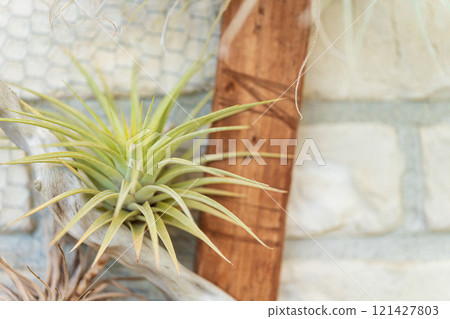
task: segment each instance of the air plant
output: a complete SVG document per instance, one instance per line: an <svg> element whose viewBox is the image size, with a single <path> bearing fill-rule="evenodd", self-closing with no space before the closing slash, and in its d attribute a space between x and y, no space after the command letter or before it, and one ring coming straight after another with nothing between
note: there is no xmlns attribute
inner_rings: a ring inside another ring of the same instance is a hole
<svg viewBox="0 0 450 319"><path fill-rule="evenodd" d="M102 257L95 267L89 267L95 251L87 247L77 250L74 256L68 262L64 252L60 245L54 245L49 251L48 256L47 275L45 281L29 267L27 267L30 272L40 283L40 285L12 268L6 261L0 258L0 269L4 270L14 285L14 289L0 283L0 300L11 301L86 301L120 299L146 299L125 287L121 282L126 281L142 279L133 277L113 278L101 278L98 274L103 270L109 259L108 257Z"/></svg>
<svg viewBox="0 0 450 319"><path fill-rule="evenodd" d="M103 91L76 59L71 56L75 64L84 76L104 113L107 122L68 85L67 86L84 106L90 117L64 102L53 97L23 88L49 102L53 110L35 108L21 100L24 111L10 111L18 114L19 118L0 118L2 122L17 123L41 127L50 131L60 139L58 143L41 146L49 151L42 154L29 156L5 164L47 163L63 165L82 181L83 187L61 193L30 211L18 220L30 216L63 199L79 194L89 197L87 202L63 228L52 241L53 244L63 237L73 226L94 209L100 210L102 214L87 230L74 247L78 247L90 236L103 226L107 226L108 230L93 263L98 262L122 224L130 228L136 254L138 260L144 236L149 232L157 264L159 253L159 239L164 244L175 266L179 269L175 252L167 226L174 226L195 236L204 242L223 258L228 260L198 226L192 214L194 209L228 221L241 227L262 244L264 244L237 216L210 196L241 196L235 193L204 186L218 184L235 184L277 191L269 186L224 170L207 166L207 160L199 160L191 150L178 157L177 152L184 143L215 132L246 129L244 126L233 126L211 127L214 122L271 101L232 106L197 118L199 110L208 102L206 98L195 107L185 122L166 131L169 116L182 90L193 75L202 67L202 63L195 63L180 80L171 93L166 95L152 113L153 100L148 108L144 108L137 91L136 71L133 76L130 98L130 121L125 120L123 110L118 110L112 94L100 73L103 84ZM192 179L187 178L193 173L209 174ZM136 144L141 155L136 157ZM223 154L230 157L234 154Z"/></svg>

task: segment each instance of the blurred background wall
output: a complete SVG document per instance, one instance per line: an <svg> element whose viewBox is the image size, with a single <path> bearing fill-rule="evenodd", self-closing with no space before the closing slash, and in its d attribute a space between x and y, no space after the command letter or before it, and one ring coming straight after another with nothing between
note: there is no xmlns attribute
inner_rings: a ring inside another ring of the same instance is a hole
<svg viewBox="0 0 450 319"><path fill-rule="evenodd" d="M450 27L450 7L447 1L412 1L408 0L378 1L348 32L344 32L374 1L332 1L322 2L322 29L305 79L303 112L304 118L299 127L299 139L313 137L326 162L327 166L318 166L312 163L294 169L293 188L288 209L320 244L322 249L288 217L287 239L280 297L288 299L368 299L370 294L375 299L449 299L450 293L447 288L450 282L450 163L450 39L447 34ZM342 34L342 38L327 53L321 54Z"/></svg>
<svg viewBox="0 0 450 319"><path fill-rule="evenodd" d="M326 162L326 166L317 166L313 161L294 168L293 186L288 210L297 222L288 219L285 250L279 299L303 300L392 299L448 299L450 280L450 152L450 38L450 3L445 0L379 0L360 17L374 1L362 0L321 0L321 21L319 37L308 64L304 88L303 117L299 129L299 145L306 138L313 138ZM125 106L134 58L146 70L140 74L141 93L148 97L171 88L180 74L200 55L221 1L151 1L133 16L142 1L79 1L86 13L73 4L60 13L67 2L36 0L0 0L0 75L2 79L71 100L63 80L89 99L88 90L62 49L67 48L90 70L100 67L117 95L122 96ZM42 220L28 219L7 233L0 233L0 254L17 267L30 266L44 274L45 251ZM0 224L5 224L30 208L31 180L27 168L0 168ZM188 109L214 85L215 62L214 58L189 85L181 104ZM183 237L177 247L186 264L192 266L194 243ZM215 30L207 48L211 53L218 45L219 29ZM2 161L19 155L17 150L0 150ZM25 99L34 99L29 95L19 92ZM152 290L152 298L163 298ZM145 282L137 288L146 291ZM6 281L0 272L0 281Z"/></svg>

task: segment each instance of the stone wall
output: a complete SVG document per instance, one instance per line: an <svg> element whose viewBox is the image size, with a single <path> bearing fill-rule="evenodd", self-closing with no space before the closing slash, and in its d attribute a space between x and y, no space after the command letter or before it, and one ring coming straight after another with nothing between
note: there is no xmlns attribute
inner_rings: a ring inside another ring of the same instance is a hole
<svg viewBox="0 0 450 319"><path fill-rule="evenodd" d="M405 100L448 100L450 96L449 88L450 82L450 66L449 62L450 42L448 38L450 8L447 1L378 0L363 16L363 12L375 1L368 0L340 1L330 0L322 2L322 26L317 44L308 66L307 79L304 92L306 97L315 100L363 100L367 101L388 100L392 101Z"/></svg>
<svg viewBox="0 0 450 319"><path fill-rule="evenodd" d="M141 70L139 83L141 91L147 96L162 94L173 87L180 76L201 54L216 16L220 2L204 0L187 3L181 2L171 10L172 3L168 1L155 1L140 8L141 1L123 1L109 0L103 1L79 0L66 6L67 1L39 0L1 0L0 5L0 73L3 80L19 84L46 94L51 94L60 97L71 97L67 92L64 81L74 87L81 96L86 97L92 94L86 86L84 79L64 51L69 50L94 77L96 67L100 67L114 94L128 94L131 81L131 71L135 63ZM187 92L207 89L213 80L215 72L215 60L211 59L187 87ZM209 52L217 47L219 31L216 27L207 46ZM34 99L34 96L23 92L25 97ZM166 21L169 10L171 13Z"/></svg>
<svg viewBox="0 0 450 319"><path fill-rule="evenodd" d="M450 24L448 3L439 1L409 1L395 0L378 2L327 53L321 55L328 47L324 32L334 42L368 5L370 1L323 1L322 19L323 31L310 61L310 68L306 75L303 110L304 119L299 128L299 146L304 138L313 138L326 162L325 167L310 163L295 168L288 210L296 222L288 218L286 244L279 299L328 300L374 299L379 300L448 300L450 296L448 285L450 281L450 169L449 165L450 125L450 56L448 31Z"/></svg>
<svg viewBox="0 0 450 319"><path fill-rule="evenodd" d="M306 101L303 106L304 120L300 123L299 144L306 138L313 138L325 161L326 166L319 166L312 162L294 168L294 175L288 211L295 221L288 219L280 299L331 300L374 299L378 300L449 299L450 295L447 288L450 268L449 186L448 179L449 175L450 109L448 102L330 102Z"/></svg>

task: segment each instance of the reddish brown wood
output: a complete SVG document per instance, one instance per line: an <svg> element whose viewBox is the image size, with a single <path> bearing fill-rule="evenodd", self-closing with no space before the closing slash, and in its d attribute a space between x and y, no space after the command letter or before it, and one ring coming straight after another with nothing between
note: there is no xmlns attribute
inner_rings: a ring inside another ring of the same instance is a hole
<svg viewBox="0 0 450 319"><path fill-rule="evenodd" d="M226 56L219 60L213 109L217 110L232 105L277 98L295 81L300 66L306 55L309 26L306 22L309 15L309 0L259 0L229 48ZM221 203L234 212L267 244L273 248L271 250L264 247L239 228L211 216L203 215L201 219L201 226L228 258L232 261L233 265L228 264L204 244L200 243L197 252L196 270L200 275L213 282L239 300L276 300L278 289L286 216L285 212L262 190L238 186L220 185L215 186L247 195L241 199L217 198ZM279 138L295 138L299 119L293 101L294 85L284 96L285 100L277 102L271 109L248 130L237 132L225 132L216 134L211 137L225 139L224 148L227 151L227 140L246 138L255 143L260 139ZM267 166L259 166L253 159L249 166L230 166L227 161L214 163L215 167L223 168L281 189L289 190L291 180L292 160L285 166L280 165L280 159L265 159ZM258 106L252 110L221 121L216 125L251 125L268 106ZM233 0L223 17L222 34L235 15L243 0ZM270 193L281 206L286 207L288 194ZM270 146L268 139L260 151L279 152L279 146ZM245 150L245 146L238 141L237 150ZM292 146L288 150L292 155L295 150Z"/></svg>

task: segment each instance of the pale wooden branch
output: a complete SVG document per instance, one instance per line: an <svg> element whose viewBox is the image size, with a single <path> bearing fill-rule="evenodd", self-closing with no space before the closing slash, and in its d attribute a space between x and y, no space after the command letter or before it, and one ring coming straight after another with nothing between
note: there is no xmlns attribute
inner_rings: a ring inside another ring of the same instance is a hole
<svg viewBox="0 0 450 319"><path fill-rule="evenodd" d="M233 300L229 295L213 284L180 265L180 276L177 272L168 253L164 249L160 249L160 268L157 267L151 245L151 240L145 237L138 264L132 244L132 236L128 228L123 225L105 253L111 257L135 272L143 276L149 281L166 293L169 298L175 300ZM66 168L63 165L40 163L33 165L35 179L34 184L36 189L40 194L44 202L55 196L71 189L82 187L80 180ZM58 142L57 138L48 130L36 126L14 123L0 122L0 126L14 143L30 155L34 155L61 150L61 148L52 148L41 146ZM62 225L66 225L86 202L84 195L75 195L54 204L49 208L53 217ZM9 118L21 118L22 116L8 110L23 111L18 98L4 82L0 81L0 117ZM93 210L70 230L69 234L76 239L80 238L88 228L100 215L99 211ZM97 250L101 244L107 229L103 227L87 239L86 244Z"/></svg>

